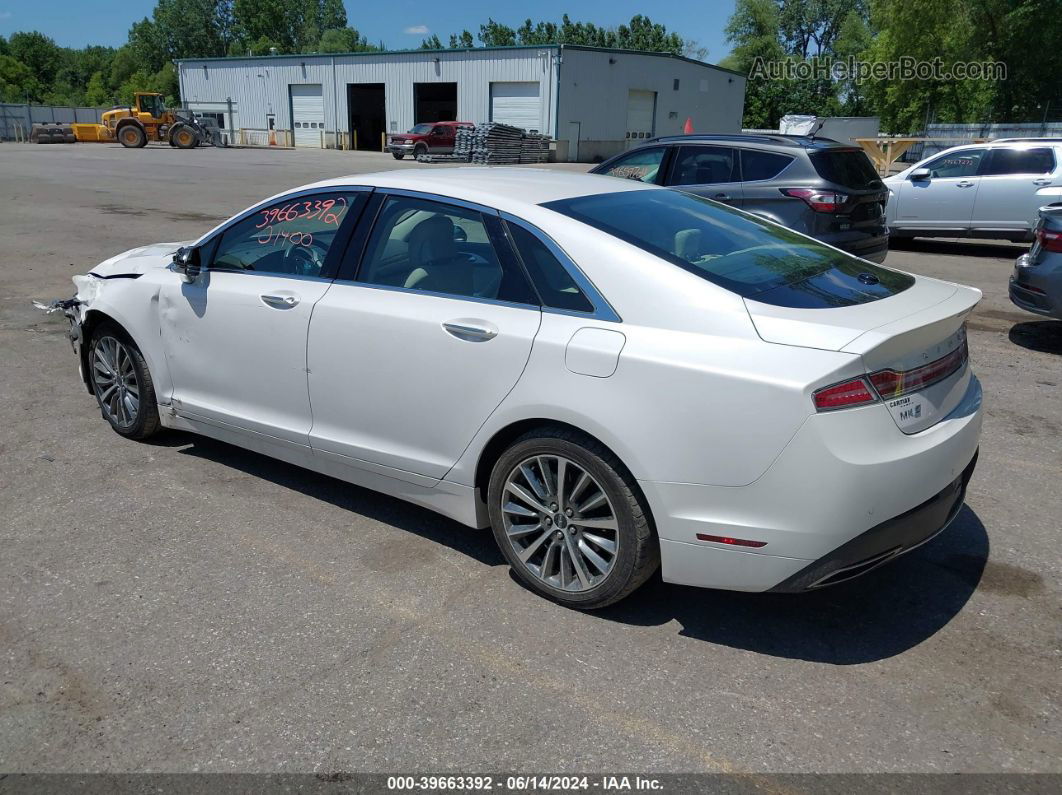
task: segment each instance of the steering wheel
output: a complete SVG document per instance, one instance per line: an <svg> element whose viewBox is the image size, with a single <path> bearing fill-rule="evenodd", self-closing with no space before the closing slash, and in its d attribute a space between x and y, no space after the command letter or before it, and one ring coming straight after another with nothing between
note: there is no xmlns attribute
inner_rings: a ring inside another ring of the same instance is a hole
<svg viewBox="0 0 1062 795"><path fill-rule="evenodd" d="M316 248L311 246L291 245L286 250L284 256L284 263L285 271L296 275L309 276L318 276L323 268L323 263Z"/></svg>

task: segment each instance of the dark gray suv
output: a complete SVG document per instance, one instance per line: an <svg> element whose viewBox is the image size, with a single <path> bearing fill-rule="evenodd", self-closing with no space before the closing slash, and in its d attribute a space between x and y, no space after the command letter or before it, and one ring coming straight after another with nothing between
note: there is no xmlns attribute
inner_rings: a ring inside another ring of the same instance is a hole
<svg viewBox="0 0 1062 795"><path fill-rule="evenodd" d="M889 194L863 150L830 139L783 135L692 135L656 138L616 156L590 170L594 173L633 179L674 188L723 202L810 236L855 255L879 263L883 261L889 248L884 211Z"/></svg>

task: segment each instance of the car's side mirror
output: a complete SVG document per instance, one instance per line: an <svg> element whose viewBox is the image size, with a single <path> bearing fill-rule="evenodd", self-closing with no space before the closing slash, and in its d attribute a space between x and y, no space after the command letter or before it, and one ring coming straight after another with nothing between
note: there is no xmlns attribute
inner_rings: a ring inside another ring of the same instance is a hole
<svg viewBox="0 0 1062 795"><path fill-rule="evenodd" d="M927 168L917 168L910 173L909 177L912 181L929 180L932 174L931 170Z"/></svg>
<svg viewBox="0 0 1062 795"><path fill-rule="evenodd" d="M188 246L179 248L175 253L173 257L174 270L181 274L182 278L186 283L193 283L199 275L201 271L200 253L198 248Z"/></svg>
<svg viewBox="0 0 1062 795"><path fill-rule="evenodd" d="M453 232L453 237L454 241L459 242L466 242L468 238L467 231L458 225L454 225Z"/></svg>

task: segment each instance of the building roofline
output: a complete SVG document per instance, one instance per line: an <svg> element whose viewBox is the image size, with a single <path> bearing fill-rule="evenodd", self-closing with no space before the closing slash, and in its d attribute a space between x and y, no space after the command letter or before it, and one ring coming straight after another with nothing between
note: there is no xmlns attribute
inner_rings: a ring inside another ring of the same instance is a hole
<svg viewBox="0 0 1062 795"><path fill-rule="evenodd" d="M566 49L574 50L636 55L645 55L675 59L704 67L729 73L744 78L748 76L740 72L673 53L566 44L545 44L541 45L520 45L469 47L432 49L414 49L328 53L307 53L264 55L245 55L173 59L175 64L194 64L210 62L261 61L319 58L388 56L393 55L430 55L444 53L472 53L496 51L533 50L547 50L562 51Z"/></svg>

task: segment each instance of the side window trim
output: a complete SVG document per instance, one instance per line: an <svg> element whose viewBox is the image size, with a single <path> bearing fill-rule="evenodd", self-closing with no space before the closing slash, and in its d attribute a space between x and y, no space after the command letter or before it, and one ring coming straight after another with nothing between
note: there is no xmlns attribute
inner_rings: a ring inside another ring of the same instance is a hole
<svg viewBox="0 0 1062 795"><path fill-rule="evenodd" d="M614 309L575 263L551 237L534 225L503 210L500 215L504 223L518 226L538 239L562 265L595 309L591 312L587 312L550 307L543 304L542 311L552 313L621 323L622 319ZM520 254L512 242L511 236L507 236L518 258ZM532 286L537 290L532 280Z"/></svg>
<svg viewBox="0 0 1062 795"><path fill-rule="evenodd" d="M545 308L539 305L473 296L466 296L415 288L410 288L359 281L368 251L368 244L376 227L381 221L381 214L388 198L396 196L402 196L475 211L483 215L492 246L497 245L492 236L489 223L490 218L499 218L501 214L497 209L464 200L432 193L394 188L376 188L347 246L350 254L357 252L355 257L345 254L334 280L349 286L363 288L437 297L539 311ZM534 286L520 265L520 272L534 292ZM501 265L505 268L504 252L497 252Z"/></svg>

